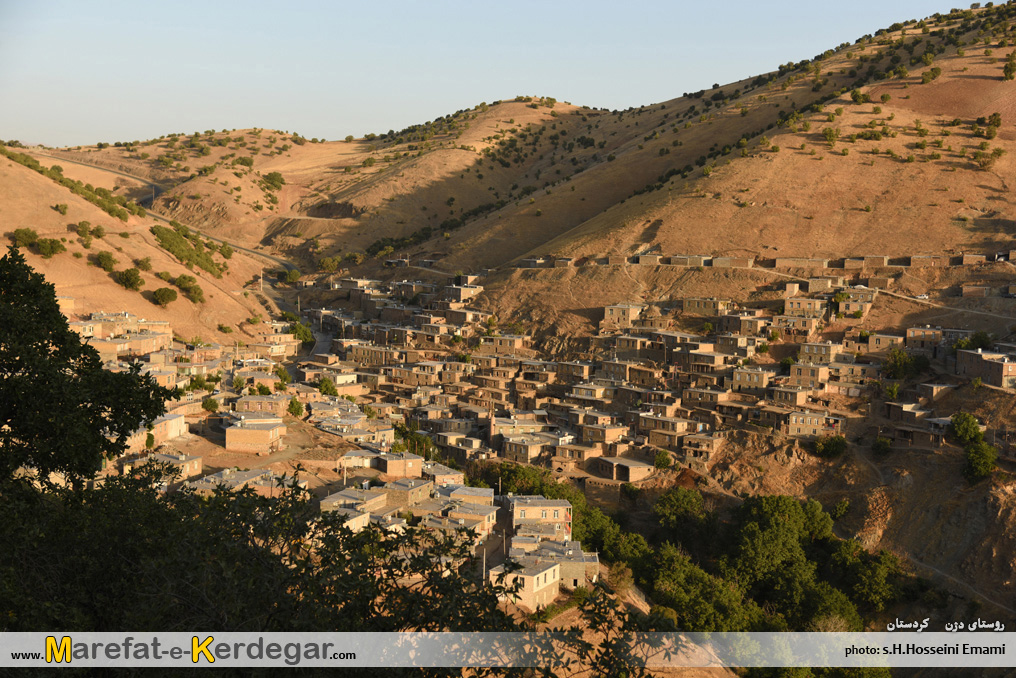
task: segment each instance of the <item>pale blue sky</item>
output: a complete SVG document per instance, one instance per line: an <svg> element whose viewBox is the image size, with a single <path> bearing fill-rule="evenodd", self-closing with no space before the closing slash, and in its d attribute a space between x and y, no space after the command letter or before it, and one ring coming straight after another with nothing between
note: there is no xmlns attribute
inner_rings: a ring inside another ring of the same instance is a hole
<svg viewBox="0 0 1016 678"><path fill-rule="evenodd" d="M478 104L523 94L553 96L562 101L614 109L652 103L775 69L779 64L804 59L898 21L920 18L958 6L929 0L854 0L829 13L824 3L684 2L524 1L508 3L444 1L305 2L221 1L146 2L61 0L0 0L0 138L52 145L72 145L149 138L170 132L251 127L276 128L329 139L397 129Z"/></svg>

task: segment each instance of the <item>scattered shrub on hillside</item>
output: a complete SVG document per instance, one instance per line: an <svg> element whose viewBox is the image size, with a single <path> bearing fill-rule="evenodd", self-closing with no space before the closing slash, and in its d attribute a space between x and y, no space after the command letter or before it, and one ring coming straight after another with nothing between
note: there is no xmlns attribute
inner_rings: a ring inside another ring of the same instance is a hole
<svg viewBox="0 0 1016 678"><path fill-rule="evenodd" d="M134 202L130 202L123 196L115 196L109 189L95 188L90 185L64 177L59 166L45 167L36 159L28 155L15 152L0 143L0 154L43 175L55 182L71 190L71 192L82 197L121 221L127 221L130 214L145 215L145 211ZM58 205L54 207L64 215L67 205Z"/></svg>
<svg viewBox="0 0 1016 678"><path fill-rule="evenodd" d="M315 338L310 327L310 326L298 322L293 324L289 327L289 331L304 344L315 344Z"/></svg>
<svg viewBox="0 0 1016 678"><path fill-rule="evenodd" d="M39 239L36 243L36 247L40 255L47 259L50 258L56 254L66 251L66 248L60 240L54 239Z"/></svg>
<svg viewBox="0 0 1016 678"><path fill-rule="evenodd" d="M221 267L213 261L204 244L196 234L192 234L186 227L181 226L177 229L156 225L149 229L155 236L160 246L172 254L181 262L191 266L195 265L217 277L222 277Z"/></svg>
<svg viewBox="0 0 1016 678"><path fill-rule="evenodd" d="M174 280L174 284L194 303L203 303L205 300L202 288L197 284L197 280L193 276L187 275L180 275Z"/></svg>
<svg viewBox="0 0 1016 678"><path fill-rule="evenodd" d="M95 264L107 272L112 272L118 262L112 254L111 252L105 251L100 251L95 257Z"/></svg>
<svg viewBox="0 0 1016 678"><path fill-rule="evenodd" d="M144 281L137 268L129 268L116 274L116 281L128 290L137 291L144 285Z"/></svg>
<svg viewBox="0 0 1016 678"><path fill-rule="evenodd" d="M843 499L836 504L830 512L830 516L834 521L838 521L846 515L849 510L850 504L849 499Z"/></svg>
<svg viewBox="0 0 1016 678"><path fill-rule="evenodd" d="M27 248L32 246L39 240L37 232L33 229L27 228L19 228L14 231L12 235L12 239L15 245L20 248Z"/></svg>
<svg viewBox="0 0 1016 678"><path fill-rule="evenodd" d="M995 469L998 453L998 449L982 440L967 445L965 449L965 465L963 473L965 478L972 484L990 476Z"/></svg>
<svg viewBox="0 0 1016 678"><path fill-rule="evenodd" d="M872 447L872 450L875 455L879 457L886 457L892 450L892 443L890 439L883 437L877 437Z"/></svg>
<svg viewBox="0 0 1016 678"><path fill-rule="evenodd" d="M960 411L952 416L949 430L951 437L964 446L979 442L983 439L983 434L975 417L969 413Z"/></svg>
<svg viewBox="0 0 1016 678"><path fill-rule="evenodd" d="M177 291L167 287L155 289L153 295L154 299L157 304L164 307L178 298L178 294Z"/></svg>

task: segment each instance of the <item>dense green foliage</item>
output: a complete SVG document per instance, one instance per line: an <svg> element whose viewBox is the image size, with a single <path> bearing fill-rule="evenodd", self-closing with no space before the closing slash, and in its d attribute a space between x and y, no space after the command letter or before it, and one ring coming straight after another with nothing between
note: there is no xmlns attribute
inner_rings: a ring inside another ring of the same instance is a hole
<svg viewBox="0 0 1016 678"><path fill-rule="evenodd" d="M165 411L164 401L172 392L157 386L151 377L141 374L138 364L121 373L104 371L98 352L82 342L77 333L71 331L56 302L54 288L28 266L20 251L13 247L0 261L0 380L0 482L10 479L16 469L23 468L28 475L48 483L51 473L62 474L76 483L99 470L102 459L124 452L128 436Z"/></svg>
<svg viewBox="0 0 1016 678"><path fill-rule="evenodd" d="M174 284L186 295L188 299L194 303L203 303L205 300L202 288L198 285L195 277L188 275L180 275L173 280Z"/></svg>
<svg viewBox="0 0 1016 678"><path fill-rule="evenodd" d="M192 233L184 227L172 228L156 225L149 229L157 240L160 246L172 254L182 263L197 266L217 277L221 277L222 273L220 266L214 262L205 245L198 235Z"/></svg>
<svg viewBox="0 0 1016 678"><path fill-rule="evenodd" d="M165 287L156 289L153 293L153 296L156 303L161 306L164 307L178 298L178 293L171 288Z"/></svg>
<svg viewBox="0 0 1016 678"><path fill-rule="evenodd" d="M319 391L324 395L331 396L338 396L338 392L334 383L329 377L323 377L318 384Z"/></svg>
<svg viewBox="0 0 1016 678"><path fill-rule="evenodd" d="M289 331L304 344L315 344L315 338L311 329L308 325L297 322L290 326Z"/></svg>
<svg viewBox="0 0 1016 678"><path fill-rule="evenodd" d="M618 522L587 503L582 492L568 484L556 482L547 471L529 467L475 463L466 470L472 483L496 487L500 478L502 490L569 500L573 507L573 537L582 542L584 549L596 549L605 561L630 566L637 584L649 594L659 613L684 630L861 630L862 616L875 614L896 598L902 575L895 557L885 552L869 553L856 544L837 539L832 533L832 519L815 500L804 502L785 496L751 497L723 522L706 509L699 491L676 488L663 493L652 509L660 527L648 539L641 534L625 531Z"/></svg>
<svg viewBox="0 0 1016 678"><path fill-rule="evenodd" d="M51 239L41 238L36 243L36 248L40 255L44 258L48 259L57 254L66 251L66 248L60 240L56 239Z"/></svg>
<svg viewBox="0 0 1016 678"><path fill-rule="evenodd" d="M69 189L75 194L94 204L112 216L124 222L133 214L144 217L147 213L140 205L122 196L115 195L107 189L94 187L90 184L64 177L59 166L46 167L32 156L12 151L0 142L0 154L43 175L57 183ZM66 211L66 205L62 206Z"/></svg>
<svg viewBox="0 0 1016 678"><path fill-rule="evenodd" d="M980 442L983 437L979 424L974 416L966 412L958 411L951 416L950 433L961 445L967 445L976 442Z"/></svg>
<svg viewBox="0 0 1016 678"><path fill-rule="evenodd" d="M963 472L964 476L969 482L974 483L991 476L996 467L996 463L998 456L998 449L983 440L983 433L976 419L971 414L960 411L951 416L950 435L964 447L965 464Z"/></svg>
<svg viewBox="0 0 1016 678"><path fill-rule="evenodd" d="M997 448L982 440L970 444L965 447L965 459L964 476L972 483L990 477L995 469L998 456Z"/></svg>
<svg viewBox="0 0 1016 678"><path fill-rule="evenodd" d="M286 182L279 172L272 172L263 176L262 179L263 183L270 189L279 191Z"/></svg>
<svg viewBox="0 0 1016 678"><path fill-rule="evenodd" d="M27 248L35 244L38 240L38 234L34 229L26 228L20 228L13 231L12 238L15 245L20 248Z"/></svg>
<svg viewBox="0 0 1016 678"><path fill-rule="evenodd" d="M95 264L107 272L112 272L118 262L110 251L101 251L95 255Z"/></svg>
<svg viewBox="0 0 1016 678"><path fill-rule="evenodd" d="M128 290L137 291L144 285L144 281L137 268L129 268L116 274L116 281Z"/></svg>
<svg viewBox="0 0 1016 678"><path fill-rule="evenodd" d="M834 458L839 456L845 452L847 448L847 440L842 436L830 436L820 438L814 442L814 451L817 456L825 458Z"/></svg>
<svg viewBox="0 0 1016 678"><path fill-rule="evenodd" d="M889 350L886 358L882 366L882 371L888 378L902 380L913 378L929 369L930 363L926 355L909 353L899 345L894 345Z"/></svg>

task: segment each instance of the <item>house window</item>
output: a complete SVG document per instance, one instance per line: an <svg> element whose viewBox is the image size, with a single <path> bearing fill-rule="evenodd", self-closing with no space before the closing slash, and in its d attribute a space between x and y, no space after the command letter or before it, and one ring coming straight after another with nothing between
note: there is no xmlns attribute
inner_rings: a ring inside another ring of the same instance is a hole
<svg viewBox="0 0 1016 678"><path fill-rule="evenodd" d="M521 509L523 510L520 510L520 514L519 517L524 519L526 516L525 517L526 512L525 509Z"/></svg>
<svg viewBox="0 0 1016 678"><path fill-rule="evenodd" d="M557 519L559 518L559 510L554 510L554 518Z"/></svg>

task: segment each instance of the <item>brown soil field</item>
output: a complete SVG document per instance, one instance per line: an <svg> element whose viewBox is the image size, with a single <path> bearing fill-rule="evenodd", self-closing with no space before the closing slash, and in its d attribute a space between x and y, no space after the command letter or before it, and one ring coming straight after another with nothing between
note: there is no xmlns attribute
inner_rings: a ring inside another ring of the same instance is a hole
<svg viewBox="0 0 1016 678"><path fill-rule="evenodd" d="M237 253L229 262L230 270L219 280L199 269L189 270L158 245L149 228L153 221L132 217L125 223L113 218L95 206L44 177L5 158L0 158L0 232L8 233L20 228L33 228L41 237L63 239L67 251L46 259L31 251L24 252L30 264L56 286L57 295L75 297L75 313L130 311L145 318L169 321L175 333L186 338L199 337L231 344L235 338L250 338L242 322L256 312L262 312L253 295L243 297L243 285L262 269L260 264ZM173 276L187 274L196 277L205 294L206 304L195 305L181 295L178 300L163 308L146 299L143 293L169 285L154 276L159 271L167 271ZM149 257L153 271L141 274L146 282L141 294L126 289L116 283L111 274L89 263L89 258L101 251L110 251L118 261L116 271L131 267L134 261ZM85 249L74 232L75 225L83 220L106 229L105 238L95 238L90 249ZM226 336L217 330L219 323L236 328L237 332ZM68 204L66 217L52 208L58 204Z"/></svg>

